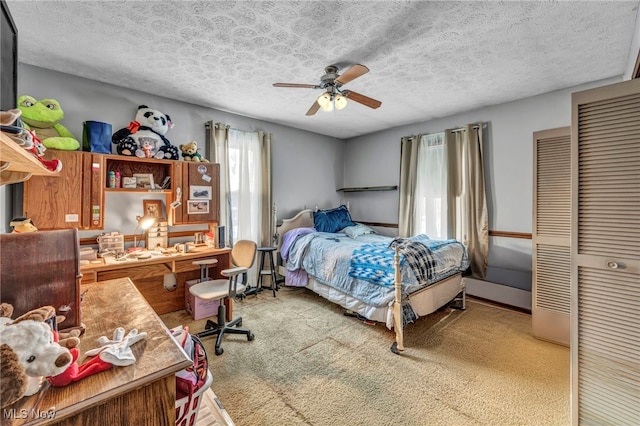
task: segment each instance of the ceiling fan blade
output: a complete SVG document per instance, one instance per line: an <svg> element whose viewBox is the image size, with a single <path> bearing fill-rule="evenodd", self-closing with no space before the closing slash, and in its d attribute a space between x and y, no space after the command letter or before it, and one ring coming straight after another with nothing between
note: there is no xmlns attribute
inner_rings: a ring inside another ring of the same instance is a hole
<svg viewBox="0 0 640 426"><path fill-rule="evenodd" d="M298 88L319 88L319 86L318 85L310 84L306 84L286 83L274 83L273 86L276 87Z"/></svg>
<svg viewBox="0 0 640 426"><path fill-rule="evenodd" d="M370 71L365 65L356 64L354 65L335 79L335 83L339 85L343 85L355 79Z"/></svg>
<svg viewBox="0 0 640 426"><path fill-rule="evenodd" d="M316 101L310 108L307 112L306 115L308 116L315 115L320 108L320 104Z"/></svg>
<svg viewBox="0 0 640 426"><path fill-rule="evenodd" d="M361 94L348 90L346 90L341 93L349 99L362 104L366 106L371 108L376 109L381 106L382 103L379 101Z"/></svg>

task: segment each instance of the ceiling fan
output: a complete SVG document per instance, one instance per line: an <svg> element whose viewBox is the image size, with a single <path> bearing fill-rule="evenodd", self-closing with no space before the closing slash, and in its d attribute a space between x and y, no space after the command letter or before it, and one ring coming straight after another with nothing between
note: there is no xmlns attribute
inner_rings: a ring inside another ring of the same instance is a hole
<svg viewBox="0 0 640 426"><path fill-rule="evenodd" d="M314 115L321 108L325 111L340 110L346 107L348 99L374 109L380 107L382 102L350 90L343 90L342 86L370 71L365 65L356 64L351 67L341 74L338 74L338 67L335 65L326 66L325 73L321 78L318 84L273 83L273 87L325 89L324 93L318 97L306 114L308 116Z"/></svg>

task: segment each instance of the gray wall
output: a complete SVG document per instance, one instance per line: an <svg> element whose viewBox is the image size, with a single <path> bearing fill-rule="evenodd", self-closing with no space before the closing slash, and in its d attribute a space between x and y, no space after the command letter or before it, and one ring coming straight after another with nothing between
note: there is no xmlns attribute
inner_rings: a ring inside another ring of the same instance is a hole
<svg viewBox="0 0 640 426"><path fill-rule="evenodd" d="M204 124L208 121L225 122L233 128L249 131L261 130L273 133L273 195L278 207L278 217L287 217L306 206L334 206L338 203L337 182L342 182L342 161L345 142L341 140L212 109L173 100L156 95L135 91L24 64L19 64L19 95L28 94L38 99L56 98L66 114L62 122L80 141L83 121L94 120L112 123L114 131L127 126L134 118L138 105L144 104L170 115L175 126L165 135L176 146L196 139L204 154L206 149ZM117 230L130 235L136 227L133 219L141 207L141 201L131 195L109 194L106 201L105 222L110 224L105 230ZM8 224L11 214L5 200L1 218L5 233L9 231ZM99 234L94 231L82 231L81 236L86 237ZM2 189L0 196L9 198L8 190Z"/></svg>
<svg viewBox="0 0 640 426"><path fill-rule="evenodd" d="M486 123L484 131L484 154L489 212L489 226L491 230L531 233L532 226L532 134L536 131L570 125L571 92L617 82L619 77L426 122L396 128L344 141L266 122L93 81L23 64L19 68L19 94L28 94L37 98L54 97L60 102L65 112L64 124L80 139L83 120L109 121L115 130L126 126L133 119L138 105L145 104L169 114L176 125L166 134L175 146L195 139L205 149L204 123L209 120L225 122L235 128L252 131L261 130L274 133L273 154L273 188L279 218L289 217L301 208L328 207L349 202L354 220L397 223L398 191L350 193L338 193L334 190L341 187L398 185L400 137L412 134L432 133L474 122ZM531 240L494 237L490 239L489 281L529 291L531 287ZM124 233L132 233L135 226L132 220L140 202L134 197L109 194L107 201L106 222L111 224L107 230L118 230ZM7 233L10 218L9 195L6 188L0 188L0 194L5 204L0 213L1 225ZM387 228L380 231L394 235L396 230ZM82 237L97 234L85 230ZM384 114L384 105L379 111Z"/></svg>
<svg viewBox="0 0 640 426"><path fill-rule="evenodd" d="M425 122L391 129L385 131L348 140L344 160L344 187L361 186L398 185L399 178L400 138L413 134L436 133L448 128L456 128L468 123L485 122L483 151L490 230L532 233L532 200L533 154L532 135L534 131L569 126L571 122L571 92L621 81L620 77L576 87ZM531 240L491 237L490 243L489 270L487 280L531 291ZM342 198L349 201L353 217L364 221L398 223L398 191L380 192L346 193ZM384 103L379 112L384 113Z"/></svg>

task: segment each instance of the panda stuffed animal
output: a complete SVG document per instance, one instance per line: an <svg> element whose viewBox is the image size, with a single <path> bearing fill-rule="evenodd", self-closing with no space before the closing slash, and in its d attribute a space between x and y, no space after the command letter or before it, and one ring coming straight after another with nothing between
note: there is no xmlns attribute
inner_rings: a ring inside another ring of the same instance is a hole
<svg viewBox="0 0 640 426"><path fill-rule="evenodd" d="M172 126L171 120L169 116L157 110L152 109L145 105L139 106L135 117L135 121L131 122L128 127L119 130L113 134L112 141L116 146L117 153L121 155L132 156L136 156L142 158L150 158L179 160L179 150L164 136Z"/></svg>

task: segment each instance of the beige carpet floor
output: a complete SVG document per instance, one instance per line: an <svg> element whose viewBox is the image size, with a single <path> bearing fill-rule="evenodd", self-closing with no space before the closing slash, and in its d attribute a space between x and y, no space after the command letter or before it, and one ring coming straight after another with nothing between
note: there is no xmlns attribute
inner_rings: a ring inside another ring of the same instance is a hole
<svg viewBox="0 0 640 426"><path fill-rule="evenodd" d="M570 423L569 348L536 339L531 334L531 315L467 299L467 310L462 311L445 308L408 326L405 332L405 351L399 356L389 351L395 335L382 324L370 325L342 314L342 309L305 289L282 288L275 299L267 290L234 305L234 316L243 316L243 325L254 332L255 340L249 343L244 335L225 335L222 356L214 354L215 337L204 338L214 379L212 388L238 426L283 425L566 425ZM187 313L181 311L161 316L167 326L188 325L193 333L203 329L205 320L193 321Z"/></svg>

